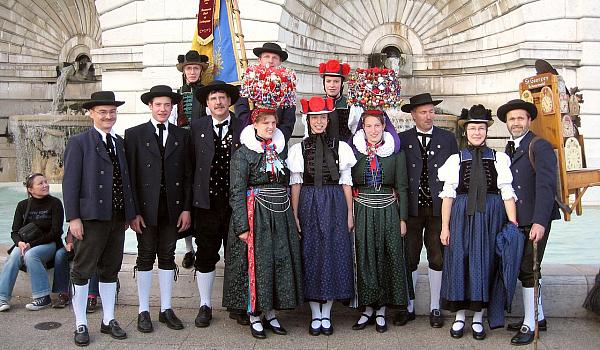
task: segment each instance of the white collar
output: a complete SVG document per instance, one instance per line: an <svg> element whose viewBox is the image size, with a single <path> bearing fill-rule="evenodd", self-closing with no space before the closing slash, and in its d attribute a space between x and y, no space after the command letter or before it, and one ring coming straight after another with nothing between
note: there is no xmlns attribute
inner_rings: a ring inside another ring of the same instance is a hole
<svg viewBox="0 0 600 350"><path fill-rule="evenodd" d="M395 142L393 136L388 132L384 130L383 138L384 142L381 146L376 149L376 154L381 157L385 157L389 156L394 153L395 146ZM356 147L357 151L365 155L369 154L368 153L367 148L367 143L364 131L364 129L359 129L355 134L353 138L353 143Z"/></svg>
<svg viewBox="0 0 600 350"><path fill-rule="evenodd" d="M150 121L153 125L155 129L157 129L157 125L160 124L159 122L152 117L151 116ZM165 131L169 130L168 129L168 124L169 124L168 120L165 122L161 124L165 125Z"/></svg>
<svg viewBox="0 0 600 350"><path fill-rule="evenodd" d="M216 128L218 124L222 123L226 121L228 121L228 125L232 124L231 123L231 114L230 114L222 121L218 121L218 120L211 116L212 122L214 127Z"/></svg>
<svg viewBox="0 0 600 350"><path fill-rule="evenodd" d="M514 141L515 145L515 149L519 147L521 142L525 136L529 133L529 129L526 133L519 137L513 140L511 136L512 141Z"/></svg>
<svg viewBox="0 0 600 350"><path fill-rule="evenodd" d="M433 126L429 131L423 131L419 129L419 128L415 126L416 131L424 134L432 134L433 130Z"/></svg>
<svg viewBox="0 0 600 350"><path fill-rule="evenodd" d="M256 139L254 125L247 125L242 131L240 135L240 142L251 150L258 153L264 153L264 150L260 141ZM282 132L277 128L274 133L272 140L276 147L276 152L280 153L284 150L285 146L285 138Z"/></svg>
<svg viewBox="0 0 600 350"><path fill-rule="evenodd" d="M107 133L102 130L98 128L94 125L95 130L100 133L102 141L106 143L106 137ZM116 134L112 128L109 133L115 140L116 138Z"/></svg>

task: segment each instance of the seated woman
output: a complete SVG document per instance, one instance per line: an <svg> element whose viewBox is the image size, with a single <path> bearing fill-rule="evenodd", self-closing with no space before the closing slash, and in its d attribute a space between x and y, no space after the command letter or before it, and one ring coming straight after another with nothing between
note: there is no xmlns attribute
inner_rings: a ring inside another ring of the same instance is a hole
<svg viewBox="0 0 600 350"><path fill-rule="evenodd" d="M463 337L465 321L465 313L467 309L474 311L473 321L471 326L474 339L483 340L486 335L482 322L484 309L489 305L493 274L495 270L495 257L496 237L508 220L516 224L515 194L512 187L512 174L510 168L510 159L505 153L493 151L485 144L488 128L493 122L490 110L481 105L473 105L470 110L464 109L458 122L465 130L468 146L456 154L449 157L438 173L439 180L444 182L443 191L438 195L442 199L442 228L440 236L441 242L445 246L442 278L441 297L442 308L456 313L456 318L450 330L451 337L458 338Z"/></svg>
<svg viewBox="0 0 600 350"><path fill-rule="evenodd" d="M408 179L404 151L395 152L395 140L389 132L385 131L385 119L383 111L367 110L362 115L363 128L357 132L353 138L353 143L357 150L357 163L352 169L354 193L355 250L357 285L357 306L365 309L359 320L352 328L356 330L362 330L375 319L377 332L384 333L387 329L385 315L386 307L399 308L406 308L412 292L412 284L408 282L407 266L404 254L404 242L403 238L407 231L406 223L408 208Z"/></svg>
<svg viewBox="0 0 600 350"><path fill-rule="evenodd" d="M292 206L297 224L302 237L302 247L304 286L304 294L309 303L312 315L309 330L310 335L330 335L334 332L331 320L331 311L334 300L344 301L352 299L354 295L352 244L350 232L353 228L352 205L352 185L351 168L356 162L352 149L344 142L330 137L326 131L334 106L332 98L313 97L309 100L302 100L302 112L307 122L308 137L291 147L287 165L291 172Z"/></svg>
<svg viewBox="0 0 600 350"><path fill-rule="evenodd" d="M252 112L252 124L245 127L240 136L241 147L233 155L231 159L230 203L232 210L231 222L225 257L225 273L223 291L223 306L230 309L247 310L249 314L251 335L262 340L266 337L264 328L272 330L276 334L288 334L280 324L273 310L294 309L303 303L300 242L290 204L287 188L289 176L284 167L286 152L285 140L282 132L276 128L277 122L275 110L257 108Z"/></svg>
<svg viewBox="0 0 600 350"><path fill-rule="evenodd" d="M30 276L33 302L26 305L27 310L37 311L51 306L50 288L45 264L53 259L57 246L62 246L61 238L63 231L64 213L61 201L49 194L49 185L44 175L40 173L35 173L28 176L24 184L27 190L28 198L18 203L15 211L11 236L15 244L8 252L9 256L0 275L0 311L10 310L10 300L19 270L24 264ZM22 240L19 233L20 229L31 223L35 224L39 230L37 237L28 242Z"/></svg>

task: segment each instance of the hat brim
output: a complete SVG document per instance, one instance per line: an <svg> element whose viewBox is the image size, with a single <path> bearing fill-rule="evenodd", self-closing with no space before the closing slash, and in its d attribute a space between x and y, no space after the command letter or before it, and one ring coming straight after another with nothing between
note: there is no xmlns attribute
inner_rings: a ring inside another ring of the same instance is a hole
<svg viewBox="0 0 600 350"><path fill-rule="evenodd" d="M311 111L307 113L301 113L307 116L312 115L329 114L335 111L336 110L335 108L329 111L321 111L317 112Z"/></svg>
<svg viewBox="0 0 600 350"><path fill-rule="evenodd" d="M401 108L402 111L406 113L410 113L411 112L413 108L423 105L431 104L435 106L444 101L442 100L434 100L430 101L426 101L419 103L410 104L410 103L402 105Z"/></svg>
<svg viewBox="0 0 600 350"><path fill-rule="evenodd" d="M559 75L559 74L555 68L548 62L542 59L539 59L535 61L535 65L536 73L539 74L548 73L548 72L553 74L554 75Z"/></svg>
<svg viewBox="0 0 600 350"><path fill-rule="evenodd" d="M92 100L81 103L81 107L88 110L96 106L103 105L108 105L117 107L122 105L126 102L123 101L107 100Z"/></svg>
<svg viewBox="0 0 600 350"><path fill-rule="evenodd" d="M147 92L143 94L140 96L142 103L147 104L151 102L153 98L158 97L169 97L172 99L172 103L173 105L177 104L181 101L182 97L183 96L179 94L174 92L168 93L170 92Z"/></svg>
<svg viewBox="0 0 600 350"><path fill-rule="evenodd" d="M188 65L197 65L201 66L203 71L204 71L208 68L209 64L210 63L204 62L186 62L182 63L178 63L176 66L178 70L178 71L183 72L184 67Z"/></svg>
<svg viewBox="0 0 600 350"><path fill-rule="evenodd" d="M460 127L464 127L465 124L472 123L486 123L488 127L492 125L493 125L494 121L493 120L481 119L459 119L457 122Z"/></svg>
<svg viewBox="0 0 600 350"><path fill-rule="evenodd" d="M282 50L277 50L260 47L258 47L253 49L253 52L256 57L260 57L261 53L267 52L274 53L280 56L281 60L281 62L283 62L287 60L288 56L287 52L286 52Z"/></svg>
<svg viewBox="0 0 600 350"><path fill-rule="evenodd" d="M532 104L528 102L523 101L518 103L508 103L503 105L499 107L497 111L497 115L498 119L504 123L506 123L506 116L508 112L519 109L526 110L530 115L532 122L537 116L537 108Z"/></svg>
<svg viewBox="0 0 600 350"><path fill-rule="evenodd" d="M223 91L230 97L231 101L231 105L235 104L239 97L239 92L238 88L230 84L212 84L200 87L196 91L196 97L202 104L206 104L206 100L209 94L214 91Z"/></svg>

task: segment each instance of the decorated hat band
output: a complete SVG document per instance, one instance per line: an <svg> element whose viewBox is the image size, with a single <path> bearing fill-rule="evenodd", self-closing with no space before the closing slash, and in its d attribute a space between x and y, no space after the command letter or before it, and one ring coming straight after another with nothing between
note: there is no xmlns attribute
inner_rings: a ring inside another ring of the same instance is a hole
<svg viewBox="0 0 600 350"><path fill-rule="evenodd" d="M330 60L319 64L319 73L322 77L329 76L338 76L344 78L346 78L350 72L350 65L346 63L341 63L337 60Z"/></svg>
<svg viewBox="0 0 600 350"><path fill-rule="evenodd" d="M331 112L335 109L334 106L334 102L333 98L329 97L314 96L309 99L310 100L304 99L301 100L302 114L308 115L323 114L327 114Z"/></svg>

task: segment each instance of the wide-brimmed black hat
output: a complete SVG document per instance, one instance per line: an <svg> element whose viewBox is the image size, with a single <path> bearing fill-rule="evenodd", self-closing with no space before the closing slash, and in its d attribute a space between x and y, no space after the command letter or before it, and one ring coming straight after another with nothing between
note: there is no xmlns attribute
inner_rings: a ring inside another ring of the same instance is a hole
<svg viewBox="0 0 600 350"><path fill-rule="evenodd" d="M113 91L99 91L91 94L90 100L82 103L81 107L88 110L96 106L101 105L106 105L119 106L124 104L124 101L115 101L115 95Z"/></svg>
<svg viewBox="0 0 600 350"><path fill-rule="evenodd" d="M282 62L286 61L288 57L288 55L278 44L270 42L267 42L262 45L262 47L258 47L253 49L253 53L258 57L264 52L268 52L278 54L280 57Z"/></svg>
<svg viewBox="0 0 600 350"><path fill-rule="evenodd" d="M458 120L458 125L463 128L465 124L472 123L486 123L488 127L493 124L492 113L490 109L486 109L483 105L479 104L478 105L474 105L468 110L464 108L462 110L461 115Z"/></svg>
<svg viewBox="0 0 600 350"><path fill-rule="evenodd" d="M548 62L542 59L538 59L535 61L535 65L536 73L539 74L547 73L551 73L554 75L559 75L559 74L555 68Z"/></svg>
<svg viewBox="0 0 600 350"><path fill-rule="evenodd" d="M239 98L239 91L237 87L219 80L214 80L206 85L201 87L196 90L196 96L199 101L204 104L206 103L209 94L214 91L223 91L230 97L232 106Z"/></svg>
<svg viewBox="0 0 600 350"><path fill-rule="evenodd" d="M178 55L178 63L176 66L181 73L186 65L194 64L199 65L205 70L208 66L209 57L205 55L200 55L196 50L190 50L184 55Z"/></svg>
<svg viewBox="0 0 600 350"><path fill-rule="evenodd" d="M506 123L506 114L510 111L518 109L524 110L528 112L533 121L537 116L537 109L535 105L529 102L524 101L520 99L514 99L499 107L497 111L497 115L499 120Z"/></svg>
<svg viewBox="0 0 600 350"><path fill-rule="evenodd" d="M151 88L150 91L145 93L141 95L141 101L145 104L149 104L152 99L156 97L160 97L164 96L172 98L172 105L178 104L181 100L183 96L178 93L174 92L169 86L165 85L156 85Z"/></svg>
<svg viewBox="0 0 600 350"><path fill-rule="evenodd" d="M402 105L401 108L402 112L410 113L412 109L421 105L431 104L435 106L436 105L442 102L442 100L432 100L430 93L424 93L422 94L416 95L410 98L410 103Z"/></svg>

